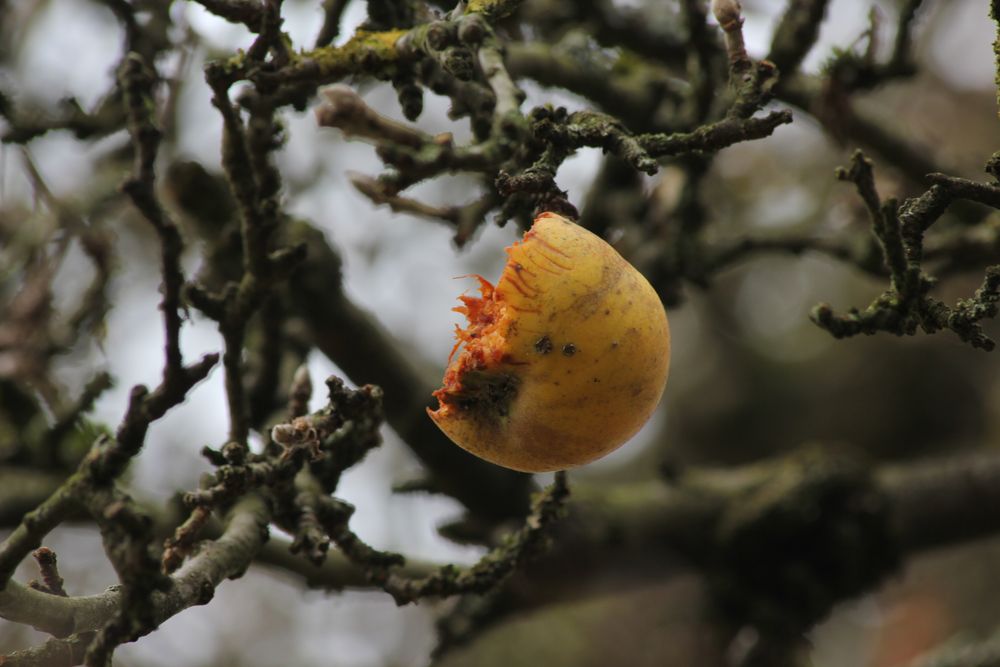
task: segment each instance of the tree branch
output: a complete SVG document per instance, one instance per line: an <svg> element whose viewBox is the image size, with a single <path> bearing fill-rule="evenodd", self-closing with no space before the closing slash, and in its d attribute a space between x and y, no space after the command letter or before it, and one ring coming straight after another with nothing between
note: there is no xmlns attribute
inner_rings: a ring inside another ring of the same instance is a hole
<svg viewBox="0 0 1000 667"><path fill-rule="evenodd" d="M189 607L206 604L212 599L216 587L226 580L243 574L267 539L268 511L262 499L251 495L238 501L231 512L223 535L210 543L171 577L171 587L166 591L154 593L151 598L151 613L157 625ZM115 586L98 595L65 598L36 591L12 581L0 593L0 616L11 621L28 624L57 636L94 631L104 626L122 606L122 588Z"/></svg>

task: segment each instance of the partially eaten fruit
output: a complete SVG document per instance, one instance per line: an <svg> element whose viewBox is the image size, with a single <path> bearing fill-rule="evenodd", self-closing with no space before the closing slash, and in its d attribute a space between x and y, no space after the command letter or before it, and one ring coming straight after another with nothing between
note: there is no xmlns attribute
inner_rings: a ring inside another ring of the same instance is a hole
<svg viewBox="0 0 1000 667"><path fill-rule="evenodd" d="M454 309L469 319L466 328L456 327L456 342L441 388L434 392L440 407L427 413L450 439L467 451L501 466L528 472L544 472L578 466L606 455L629 439L648 420L663 392L669 368L670 338L666 314L657 294L641 274L598 236L558 215L543 212L520 241L507 248L508 260L496 287L479 276L481 297L460 296L463 305Z"/></svg>

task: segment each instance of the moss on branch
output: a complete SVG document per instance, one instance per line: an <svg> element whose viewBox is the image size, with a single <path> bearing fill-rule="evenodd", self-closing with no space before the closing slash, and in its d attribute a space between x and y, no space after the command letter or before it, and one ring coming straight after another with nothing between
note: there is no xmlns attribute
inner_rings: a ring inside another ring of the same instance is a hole
<svg viewBox="0 0 1000 667"><path fill-rule="evenodd" d="M965 199L1000 208L1000 187L937 174L928 176L935 183L920 196L906 201L899 207L893 199L883 202L876 191L871 162L859 151L853 155L851 168L838 170L838 177L854 183L869 213L874 234L878 241L884 263L890 276L890 286L863 310L851 309L844 315L837 315L828 304L817 304L810 316L815 323L839 338L884 331L899 335L912 335L920 328L929 334L947 328L975 348L991 351L995 345L980 326L981 321L996 317L1000 300L1000 265L989 266L981 286L971 298L960 300L952 307L929 295L936 281L922 270L924 235L955 201Z"/></svg>

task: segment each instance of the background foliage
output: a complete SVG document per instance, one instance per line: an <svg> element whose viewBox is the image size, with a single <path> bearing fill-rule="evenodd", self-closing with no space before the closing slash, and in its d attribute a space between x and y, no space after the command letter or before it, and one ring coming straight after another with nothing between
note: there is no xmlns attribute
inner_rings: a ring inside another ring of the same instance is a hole
<svg viewBox="0 0 1000 667"><path fill-rule="evenodd" d="M1000 470L993 345L1000 278L993 37L997 7L969 1L607 2L483 0L458 4L401 0L103 2L0 2L0 492L3 664L175 664L651 664L984 665L996 660L995 532ZM423 413L450 349L455 274L497 275L506 245L542 210L560 210L609 240L650 279L668 307L675 342L672 375L661 410L632 444L587 469L533 479L474 460L445 440Z"/></svg>

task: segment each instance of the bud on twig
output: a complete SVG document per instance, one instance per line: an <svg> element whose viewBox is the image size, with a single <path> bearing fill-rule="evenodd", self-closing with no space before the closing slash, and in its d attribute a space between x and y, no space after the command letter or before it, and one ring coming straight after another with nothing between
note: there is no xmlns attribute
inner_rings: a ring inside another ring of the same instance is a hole
<svg viewBox="0 0 1000 667"><path fill-rule="evenodd" d="M288 406L290 415L292 418L304 416L308 411L308 403L311 398L313 389L307 365L302 363L296 371L293 378L290 389Z"/></svg>
<svg viewBox="0 0 1000 667"><path fill-rule="evenodd" d="M740 1L736 0L712 0L711 5L712 12L724 33L727 53L729 57L731 73L735 75L742 73L752 66L752 62L746 51L742 30L743 20Z"/></svg>
<svg viewBox="0 0 1000 667"><path fill-rule="evenodd" d="M430 139L429 135L409 126L381 115L369 106L355 90L345 84L336 84L326 88L321 92L326 101L315 109L315 116L319 126L339 128L347 134L365 138L380 144L386 142L416 148L423 146Z"/></svg>
<svg viewBox="0 0 1000 667"><path fill-rule="evenodd" d="M718 22L724 31L728 32L734 29L735 24L737 29L742 25L741 6L739 0L712 0L711 5L712 12Z"/></svg>

